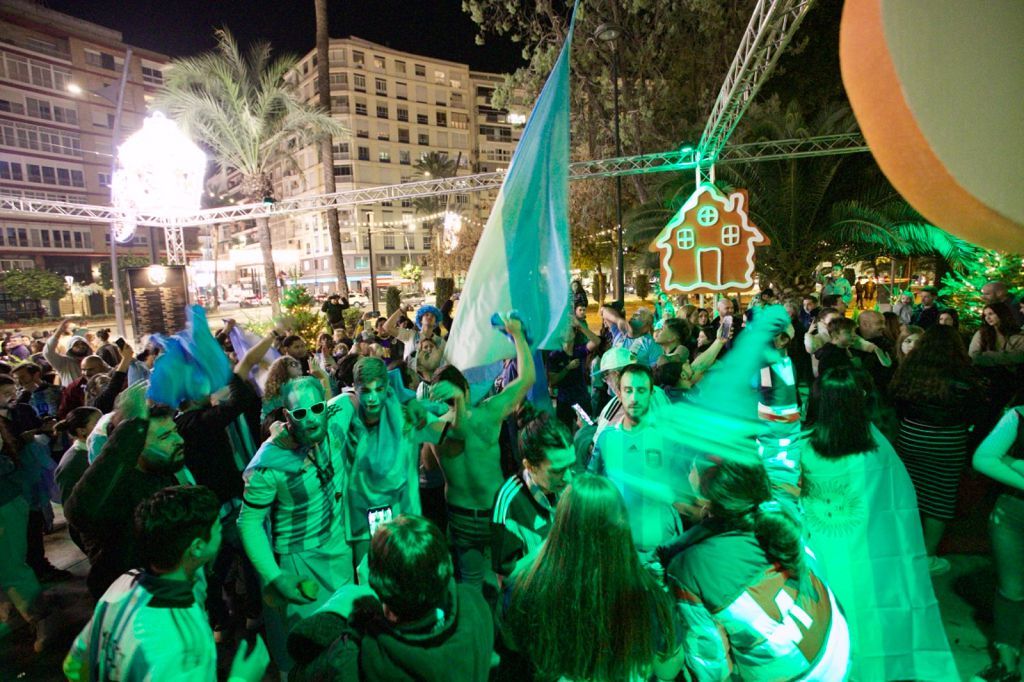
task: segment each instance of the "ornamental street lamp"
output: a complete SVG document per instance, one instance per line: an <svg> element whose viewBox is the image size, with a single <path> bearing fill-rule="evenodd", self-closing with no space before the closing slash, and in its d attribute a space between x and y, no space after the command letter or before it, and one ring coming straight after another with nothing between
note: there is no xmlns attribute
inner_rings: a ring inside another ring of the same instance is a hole
<svg viewBox="0 0 1024 682"><path fill-rule="evenodd" d="M595 38L602 43L610 44L612 51L611 75L613 88L614 134L616 158L622 157L620 129L620 118L618 74L619 70L619 39L622 33L621 28L612 23L602 23L595 32ZM615 179L616 195L616 226L618 247L616 255L616 298L624 301L625 289L624 264L624 247L622 205L622 182L621 175L616 175Z"/></svg>

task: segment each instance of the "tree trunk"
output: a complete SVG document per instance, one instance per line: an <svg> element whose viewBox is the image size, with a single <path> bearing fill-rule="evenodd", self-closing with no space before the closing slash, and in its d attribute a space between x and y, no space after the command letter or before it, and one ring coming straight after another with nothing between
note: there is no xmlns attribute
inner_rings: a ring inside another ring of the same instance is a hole
<svg viewBox="0 0 1024 682"><path fill-rule="evenodd" d="M269 218L265 217L256 218L258 239L260 243L267 293L271 301L272 313L275 317L280 314L280 292L277 282L277 273L273 258L272 245Z"/></svg>
<svg viewBox="0 0 1024 682"><path fill-rule="evenodd" d="M316 43L318 90L320 105L327 113L331 112L329 73L329 37L327 0L314 0L316 20ZM336 290L344 297L348 296L347 274L344 261L338 213L337 208L331 207L327 211L328 230L331 244L335 270L338 279ZM321 161L325 192L332 195L337 191L333 166L333 139L328 135L321 141Z"/></svg>

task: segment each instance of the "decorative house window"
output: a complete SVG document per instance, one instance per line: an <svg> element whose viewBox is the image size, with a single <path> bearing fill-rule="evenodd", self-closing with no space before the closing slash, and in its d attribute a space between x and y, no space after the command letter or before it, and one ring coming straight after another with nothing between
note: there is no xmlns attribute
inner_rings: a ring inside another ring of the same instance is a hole
<svg viewBox="0 0 1024 682"><path fill-rule="evenodd" d="M688 250L693 248L695 243L694 232L691 228L682 228L677 233L677 248L684 250Z"/></svg>
<svg viewBox="0 0 1024 682"><path fill-rule="evenodd" d="M736 225L727 225L722 228L722 244L726 246L734 246L740 243L740 228Z"/></svg>
<svg viewBox="0 0 1024 682"><path fill-rule="evenodd" d="M708 227L714 225L718 220L718 210L712 206L701 206L697 212L697 222L703 227Z"/></svg>

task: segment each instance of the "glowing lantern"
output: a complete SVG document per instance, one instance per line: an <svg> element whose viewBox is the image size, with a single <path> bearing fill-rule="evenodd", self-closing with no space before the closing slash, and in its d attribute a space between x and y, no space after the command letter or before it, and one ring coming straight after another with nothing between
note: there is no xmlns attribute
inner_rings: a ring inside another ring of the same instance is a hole
<svg viewBox="0 0 1024 682"><path fill-rule="evenodd" d="M136 215L140 213L170 217L192 213L199 209L206 169L206 155L174 123L158 111L145 120L142 129L133 134L118 148L117 167L112 180L113 205L125 212L125 220L115 226L114 235L117 241L123 243L131 240L136 228Z"/></svg>

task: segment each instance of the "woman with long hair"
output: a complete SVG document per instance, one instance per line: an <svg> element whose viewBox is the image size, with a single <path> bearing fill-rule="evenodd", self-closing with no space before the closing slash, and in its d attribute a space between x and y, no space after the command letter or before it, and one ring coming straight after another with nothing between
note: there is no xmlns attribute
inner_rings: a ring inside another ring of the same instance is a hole
<svg viewBox="0 0 1024 682"><path fill-rule="evenodd" d="M511 640L531 661L541 681L565 678L581 682L610 682L645 679L653 670L658 679L673 680L681 668L672 600L652 574L642 566L632 539L625 503L618 489L608 479L583 473L561 495L550 534L538 551L521 560L510 578L511 591L505 621Z"/></svg>
<svg viewBox="0 0 1024 682"><path fill-rule="evenodd" d="M902 331L900 335L896 346L898 363L902 364L908 355L912 352L919 342L924 333L924 329L915 325L901 325Z"/></svg>
<svg viewBox="0 0 1024 682"><path fill-rule="evenodd" d="M851 368L838 367L827 371L819 380L819 389L815 397L817 420L802 455L802 497L806 536L826 580L842 605L849 626L851 643L851 680L945 680L958 678L929 576L916 496L909 476L891 444L872 421L869 400L862 383Z"/></svg>
<svg viewBox="0 0 1024 682"><path fill-rule="evenodd" d="M983 310L983 326L973 335L969 348L969 356L979 364L1016 364L1024 361L1024 337L1021 333L1021 326L1017 324L1012 311L1007 303L995 302L985 306Z"/></svg>
<svg viewBox="0 0 1024 682"><path fill-rule="evenodd" d="M282 355L273 362L267 372L264 389L261 419L265 418L269 413L283 405L283 400L280 394L282 386L291 379L301 377L303 373L302 366L300 361L287 355Z"/></svg>
<svg viewBox="0 0 1024 682"><path fill-rule="evenodd" d="M731 676L747 681L792 680L838 682L847 678L850 650L849 631L834 595L809 564L802 538L803 529L793 508L774 499L766 468L757 457L731 457L708 456L697 459L688 478L700 522L675 542L659 551L670 589L676 597L683 627L683 648L688 672L697 682L725 680Z"/></svg>
<svg viewBox="0 0 1024 682"><path fill-rule="evenodd" d="M889 387L891 398L900 422L896 448L914 484L923 521L925 544L932 574L949 571L949 562L935 555L946 525L954 516L960 476L967 462L968 430L976 418L984 397L978 377L973 368L960 334L953 328L943 325L935 325L926 331L898 368Z"/></svg>
<svg viewBox="0 0 1024 682"><path fill-rule="evenodd" d="M903 325L898 315L890 311L882 312L884 323L882 334L891 344L895 348L899 348L899 339L903 332Z"/></svg>

